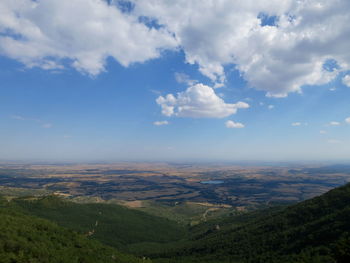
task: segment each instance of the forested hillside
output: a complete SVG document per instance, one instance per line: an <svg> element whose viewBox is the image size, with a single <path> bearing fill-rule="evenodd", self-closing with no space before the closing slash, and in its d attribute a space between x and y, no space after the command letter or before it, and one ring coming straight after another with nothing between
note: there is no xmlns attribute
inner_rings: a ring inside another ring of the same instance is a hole
<svg viewBox="0 0 350 263"><path fill-rule="evenodd" d="M290 206L275 207L234 216L228 216L187 228L173 221L115 205L101 204L77 204L52 196L40 198L20 198L9 201L2 200L1 213L1 254L4 262L137 262L137 258L120 254L112 248L103 245L98 241L147 258L151 258L153 262L166 263L189 263L194 262L209 263L224 262L241 263L265 262L280 263L284 262L327 263L346 263L350 261L350 183L318 197Z"/></svg>
<svg viewBox="0 0 350 263"><path fill-rule="evenodd" d="M346 184L323 195L286 208L275 208L217 221L192 228L192 237L187 243L179 244L179 247L152 256L164 258L156 262L289 262L337 262L341 263L350 262L350 184Z"/></svg>
<svg viewBox="0 0 350 263"><path fill-rule="evenodd" d="M133 245L141 246L145 243L153 242L165 243L182 239L186 237L186 228L182 225L164 218L150 215L146 213L116 205L110 204L80 204L68 201L55 196L47 196L45 197L31 200L27 198L19 198L11 201L11 207L24 213L48 219L60 225L84 234L88 234L90 238L100 240L102 243L116 247L124 251L128 251L128 246Z"/></svg>
<svg viewBox="0 0 350 263"><path fill-rule="evenodd" d="M104 245L97 241L89 239L85 236L64 228L57 226L56 224L43 219L23 214L8 206L7 201L1 198L0 203L0 262L3 263L80 263L128 263L149 262L130 255L122 254L115 249Z"/></svg>

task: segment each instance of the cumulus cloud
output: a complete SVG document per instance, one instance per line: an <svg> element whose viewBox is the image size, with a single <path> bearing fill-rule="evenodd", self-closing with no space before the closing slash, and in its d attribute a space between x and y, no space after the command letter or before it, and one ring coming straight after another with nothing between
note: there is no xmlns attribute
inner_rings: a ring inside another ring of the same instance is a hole
<svg viewBox="0 0 350 263"><path fill-rule="evenodd" d="M28 67L38 66L44 69L60 69L64 67L64 61L80 71L93 75L97 74L104 70L106 58L112 57L125 67L135 62L143 62L149 59L160 57L161 50L176 48L177 43L173 36L164 28L157 29L148 27L144 24L140 23L137 17L122 12L114 5L102 0L41 0L37 1L27 0L1 0L0 5L1 14L0 19L0 54L19 60Z"/></svg>
<svg viewBox="0 0 350 263"><path fill-rule="evenodd" d="M268 105L268 109L271 109L269 110L274 109L275 106L273 105Z"/></svg>
<svg viewBox="0 0 350 263"><path fill-rule="evenodd" d="M168 125L169 123L169 122L165 120L166 121L156 121L152 123L156 126Z"/></svg>
<svg viewBox="0 0 350 263"><path fill-rule="evenodd" d="M243 128L245 127L244 124L237 122L231 121L233 120L227 120L225 124L227 128Z"/></svg>
<svg viewBox="0 0 350 263"><path fill-rule="evenodd" d="M307 1L279 0L227 0L215 1L181 0L174 1L162 0L132 0L134 8L123 13L112 1L94 0L15 0L1 0L0 5L0 54L20 61L28 67L38 66L45 69L60 69L68 64L80 71L93 75L105 70L106 58L112 57L125 67L136 62L141 62L161 56L162 50L183 50L187 63L198 65L200 72L212 80L214 87L221 87L226 81L226 72L236 68L251 87L266 92L267 96L284 97L291 92L301 92L302 85L319 85L327 83L336 77L339 73L350 70L350 17L348 13L350 6L350 0L311 0ZM154 21L153 25L146 21Z"/></svg>
<svg viewBox="0 0 350 263"><path fill-rule="evenodd" d="M323 130L320 130L319 133L322 134L327 134L327 131Z"/></svg>
<svg viewBox="0 0 350 263"><path fill-rule="evenodd" d="M294 122L290 125L295 126L300 126L303 124L300 122Z"/></svg>
<svg viewBox="0 0 350 263"><path fill-rule="evenodd" d="M290 92L301 92L302 85L318 85L326 83L335 78L340 71L348 70L350 63L350 30L349 26L350 20L348 13L350 2L346 0L337 0L336 4L331 0L312 0L308 1L276 0L267 1L247 0L236 0L209 1L187 0L170 1L164 0L153 0L145 1L135 0L135 14L151 17L174 34L186 56L186 62L199 65L199 70L213 81L217 83L224 83L226 76L224 67L238 69L250 86L266 92L268 96L279 97L285 97ZM335 67L324 67L330 61L334 61ZM267 23L265 18L269 18L273 22Z"/></svg>
<svg viewBox="0 0 350 263"><path fill-rule="evenodd" d="M162 114L166 116L190 117L197 118L223 118L231 115L236 113L238 109L248 108L250 106L246 103L241 101L234 104L227 103L215 93L214 89L208 86L198 83L186 89L185 91L177 93L177 95L169 94L164 97L163 96L159 96L156 101L158 105L160 105L162 110Z"/></svg>
<svg viewBox="0 0 350 263"><path fill-rule="evenodd" d="M345 75L347 76L344 76L342 80L343 84L347 86L348 87L350 87L350 75Z"/></svg>
<svg viewBox="0 0 350 263"><path fill-rule="evenodd" d="M345 119L345 122L349 124L350 124L350 117L349 117Z"/></svg>

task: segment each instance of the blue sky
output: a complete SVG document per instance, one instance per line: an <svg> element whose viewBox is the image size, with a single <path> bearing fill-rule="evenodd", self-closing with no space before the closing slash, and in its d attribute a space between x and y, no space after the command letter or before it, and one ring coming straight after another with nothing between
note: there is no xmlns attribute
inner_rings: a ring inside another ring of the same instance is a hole
<svg viewBox="0 0 350 263"><path fill-rule="evenodd" d="M6 0L0 5L7 15L0 19L0 160L96 161L229 161L252 160L286 161L305 160L347 160L350 153L350 110L349 51L343 47L350 39L346 33L349 17L339 21L332 32L317 32L320 24L328 24L350 7L346 1L340 1L343 6L336 10L326 1L321 1L323 20L319 20L319 6L312 5L301 11L289 1L276 1L276 5L260 3L253 7L239 1L235 4L222 0L215 10L209 5L200 6L198 1L180 2L175 8L165 1L135 1L133 10L120 10L116 1L105 2L97 0L39 1L23 0L20 7ZM76 18L62 22L59 17L75 6L81 6L86 12L78 13ZM141 17L147 17L162 26L147 25ZM290 37L286 41L292 45L284 46L279 34ZM235 16L225 13L228 8L241 11ZM173 18L174 8L187 17ZM298 24L285 18L294 12ZM207 15L204 21L191 20L201 14ZM265 15L262 22L261 13L269 13L271 25ZM79 18L90 26L79 25ZM304 32L313 32L306 38ZM114 31L113 23L120 29ZM334 43L335 38L343 44ZM208 22L214 28L207 28Z"/></svg>

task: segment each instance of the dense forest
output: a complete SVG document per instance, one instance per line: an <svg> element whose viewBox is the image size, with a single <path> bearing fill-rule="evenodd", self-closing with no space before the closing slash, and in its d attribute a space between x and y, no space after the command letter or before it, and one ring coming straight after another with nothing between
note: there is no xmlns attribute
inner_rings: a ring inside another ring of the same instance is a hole
<svg viewBox="0 0 350 263"><path fill-rule="evenodd" d="M205 224L197 226L191 229L191 237L189 241L177 247L153 256L157 258L161 257L165 259L156 262L195 262L316 262L337 262L341 263L350 262L350 183L342 187L332 190L322 196L311 199L292 206L276 208L251 213L236 217L221 219Z"/></svg>
<svg viewBox="0 0 350 263"><path fill-rule="evenodd" d="M124 251L128 251L128 247L137 246L147 243L152 243L156 242L163 243L167 243L185 238L187 234L186 227L165 218L150 215L146 213L118 205L110 204L80 204L67 201L55 196L47 196L36 200L29 200L26 198L19 198L10 202L13 208L26 214L33 215L50 220L62 226L76 231L83 234L89 233L90 238L99 240L105 244L112 246Z"/></svg>
<svg viewBox="0 0 350 263"><path fill-rule="evenodd" d="M116 205L102 204L77 204L52 196L37 199L19 198L8 201L2 198L0 212L1 216L0 227L0 262L144 262L150 257L154 263L219 262L250 262L282 262L341 263L350 262L350 183L318 197L290 206L275 207L263 210L211 220L192 227L182 225L173 221ZM125 255L132 252L135 256Z"/></svg>
<svg viewBox="0 0 350 263"><path fill-rule="evenodd" d="M61 227L54 223L47 220L32 216L26 215L9 206L7 200L0 199L0 262L3 263L66 263L106 263L110 262L129 263L148 262L130 255L122 254L114 248L101 244L100 241L88 239L85 235L79 234L74 231Z"/></svg>

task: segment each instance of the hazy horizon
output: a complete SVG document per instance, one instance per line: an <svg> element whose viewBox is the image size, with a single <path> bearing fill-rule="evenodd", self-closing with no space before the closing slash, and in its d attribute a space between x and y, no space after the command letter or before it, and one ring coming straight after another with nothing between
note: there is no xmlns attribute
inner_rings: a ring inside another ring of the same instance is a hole
<svg viewBox="0 0 350 263"><path fill-rule="evenodd" d="M306 167L310 167L345 166L350 165L350 160L345 159L331 160L259 160L194 160L196 159L190 160L181 159L175 160L149 160L145 159L141 160L126 160L98 159L94 160L80 159L63 159L59 160L55 159L0 159L0 165L72 165L103 165L124 164L132 166L133 165L143 164L147 165L151 164L158 165L163 165L176 166L180 165L209 166L207 167L214 166L220 167L225 166L250 167L299 167L297 168Z"/></svg>

